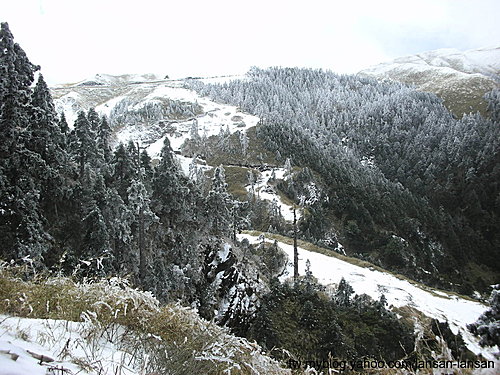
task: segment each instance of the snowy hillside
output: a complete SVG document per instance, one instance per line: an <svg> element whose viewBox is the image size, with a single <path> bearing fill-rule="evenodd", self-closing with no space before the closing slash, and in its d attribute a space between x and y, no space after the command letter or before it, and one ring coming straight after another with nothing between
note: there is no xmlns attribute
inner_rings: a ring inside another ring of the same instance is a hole
<svg viewBox="0 0 500 375"><path fill-rule="evenodd" d="M481 303L465 299L452 294L430 289L424 289L406 280L398 278L391 274L379 271L372 268L367 268L352 264L341 259L306 250L299 247L299 274L304 275L306 259L310 261L310 269L319 282L326 286L339 283L340 279L344 278L353 288L356 294L367 294L373 298L378 300L383 293L389 305L396 307L409 306L414 308L428 316L443 322L447 321L454 333L460 332L471 351L477 354L481 353L486 358L494 360L494 352L499 350L481 348L478 344L478 340L467 331L466 325L475 322L480 315L488 308ZM293 260L293 246L278 240L279 247L284 250L290 260ZM258 236L247 234L240 234L239 239L248 239L251 244L259 242ZM288 261L288 276L293 274L293 263Z"/></svg>
<svg viewBox="0 0 500 375"><path fill-rule="evenodd" d="M56 110L60 113L64 112L70 128L80 111L95 108L100 115L106 115L112 125L119 125L119 129L115 132L115 142L139 141L142 145L148 147L151 156L158 156L164 137L168 136L174 151L178 151L183 143L188 137L196 119L199 134L207 136L219 134L223 130L229 129L231 133L237 130L245 130L257 124L259 118L243 113L234 106L219 104L201 97L193 91L184 88L184 80L169 80L153 74L116 76L100 74L76 84L60 86L52 88ZM206 78L207 82L230 80L238 77Z"/></svg>
<svg viewBox="0 0 500 375"><path fill-rule="evenodd" d="M433 92L444 99L445 103L455 115L459 116L463 113L476 110L485 111L485 106L482 96L487 92L500 85L500 47L493 48L482 48L463 52L456 49L441 49L399 58L392 61L376 65L363 70L358 74L393 80L414 85L422 91Z"/></svg>
<svg viewBox="0 0 500 375"><path fill-rule="evenodd" d="M187 176L193 159L180 154L181 147L185 141L193 136L193 128L197 131L201 137L208 137L219 134L224 131L234 132L247 130L257 125L259 118L243 112L236 106L217 103L185 87L185 81L162 79L160 75L149 74L116 76L100 74L75 84L56 87L52 89L56 108L59 113L64 113L71 127L79 111L94 108L101 115L106 115L111 123L124 112L139 112L151 104L158 103L163 106L165 100L176 101L180 106L192 105L199 106L199 110L187 118L169 118L161 113L146 118L128 117L129 123L118 126L114 134L115 144L132 141L140 143L152 158L158 158L166 137L168 138L183 171ZM270 187L271 171L266 171L253 187L259 197L270 202L276 201L285 220L293 221L292 207L283 202L279 195ZM222 83L228 80L244 78L230 76L201 79L206 83ZM284 169L274 169L274 178L283 179ZM297 220L302 215L297 209ZM248 184L246 189L249 191L253 188ZM211 167L203 166L205 170Z"/></svg>
<svg viewBox="0 0 500 375"><path fill-rule="evenodd" d="M394 70L400 70L413 68L415 72L420 68L435 69L442 72L457 72L465 74L479 74L489 76L495 80L500 80L500 47L495 48L485 48L467 51L463 52L456 49L441 49L398 58L391 62L383 63L363 70L362 73L377 75L388 74Z"/></svg>
<svg viewBox="0 0 500 375"><path fill-rule="evenodd" d="M149 293L130 288L127 281L116 278L97 282L76 284L67 279L53 278L37 283L24 283L17 279L6 276L2 270L0 275L2 302L8 301L12 315L3 311L0 315L0 375L86 374L93 375L101 374L122 375L168 373L173 374L205 373L256 374L290 374L276 362L262 354L262 348L242 338L233 336L227 330L200 318L194 310L176 304L162 305ZM43 294L50 288L52 293Z"/></svg>
<svg viewBox="0 0 500 375"><path fill-rule="evenodd" d="M208 137L225 132L245 131L259 123L259 118L242 112L235 106L220 104L199 96L196 92L186 89L184 80L169 80L153 74L116 76L101 74L95 76L75 84L59 86L52 88L56 110L60 113L64 113L71 128L79 111L94 108L101 115L106 115L110 123L115 126L113 137L115 145L119 143L126 143L130 141L139 142L142 147L146 148L150 156L154 158L158 157L167 136L173 149L178 154L183 143L196 132L202 137ZM180 164L186 174L192 159L177 155ZM202 80L208 82L221 82L242 77L215 77Z"/></svg>

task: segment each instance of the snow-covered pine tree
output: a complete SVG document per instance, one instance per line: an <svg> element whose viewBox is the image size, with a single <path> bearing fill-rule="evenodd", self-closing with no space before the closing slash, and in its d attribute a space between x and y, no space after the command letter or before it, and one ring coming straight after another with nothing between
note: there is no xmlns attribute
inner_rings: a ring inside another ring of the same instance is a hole
<svg viewBox="0 0 500 375"><path fill-rule="evenodd" d="M98 114L95 109L96 108L90 108L87 113L87 119L90 126L90 128L94 134L98 135L99 131L99 126L101 121Z"/></svg>
<svg viewBox="0 0 500 375"><path fill-rule="evenodd" d="M241 146L242 153L245 159L247 158L247 153L249 145L249 139L245 131L243 131L239 133L239 138Z"/></svg>
<svg viewBox="0 0 500 375"><path fill-rule="evenodd" d="M139 262L132 250L133 243L132 228L134 216L130 209L125 203L115 188L112 187L107 189L107 195L106 200L107 204L102 213L105 220L109 236L109 243L113 257L113 265L115 272L126 274L138 274L138 270L137 266Z"/></svg>
<svg viewBox="0 0 500 375"><path fill-rule="evenodd" d="M500 347L500 284L496 284L493 289L489 301L490 309L484 312L475 323L468 325L467 328L474 334L480 337L480 345L483 346Z"/></svg>
<svg viewBox="0 0 500 375"><path fill-rule="evenodd" d="M143 183L145 171L141 170L138 176L133 179L128 191L128 205L134 218L132 228L135 239L136 246L134 246L138 255L139 265L139 270L138 279L142 285L144 285L148 266L151 262L151 253L148 245L151 241L147 238L149 230L154 223L158 221L158 217L153 212L150 207L150 194Z"/></svg>
<svg viewBox="0 0 500 375"><path fill-rule="evenodd" d="M497 87L491 91L485 94L485 98L488 102L488 110L493 121L497 123L500 123L500 88Z"/></svg>
<svg viewBox="0 0 500 375"><path fill-rule="evenodd" d="M53 102L49 89L43 78L42 74L39 74L37 83L33 90L31 101L29 126L26 130L25 142L27 149L39 155L43 161L42 165L34 171L33 177L38 183L40 187L39 202L44 215L48 219L47 227L58 228L63 225L63 221L60 210L64 205L65 196L68 190L68 179L71 173L71 168L68 162L69 158L66 149L66 135L62 133Z"/></svg>
<svg viewBox="0 0 500 375"><path fill-rule="evenodd" d="M112 167L111 185L115 188L122 199L126 203L128 203L128 195L127 191L136 172L136 167L132 156L124 145L120 143L115 150L111 161Z"/></svg>
<svg viewBox="0 0 500 375"><path fill-rule="evenodd" d="M338 305L343 306L345 307L350 305L351 303L351 295L355 293L351 285L342 277L339 283L336 291L334 296L334 300Z"/></svg>
<svg viewBox="0 0 500 375"><path fill-rule="evenodd" d="M97 133L97 147L102 155L103 159L106 165L110 162L112 155L112 150L110 144L110 139L112 132L112 130L107 120L106 116L103 116L100 120Z"/></svg>
<svg viewBox="0 0 500 375"><path fill-rule="evenodd" d="M165 224L167 228L172 228L181 223L177 219L185 215L184 209L187 202L184 201L189 192L182 182L181 172L174 156L169 140L165 136L164 145L160 155L161 159L154 171L154 175L152 183L153 191L153 204L156 212L160 217L161 221Z"/></svg>
<svg viewBox="0 0 500 375"><path fill-rule="evenodd" d="M0 238L2 238L2 248L0 256L5 259L17 259L25 256L40 257L47 249L50 238L43 228L45 220L41 211L39 202L40 186L40 172L45 170L45 163L41 155L26 148L26 143L29 143L31 134L28 129L32 112L31 99L31 85L34 79L34 72L39 68L30 62L21 47L16 43L7 23L2 23L0 30L0 187Z"/></svg>
<svg viewBox="0 0 500 375"><path fill-rule="evenodd" d="M37 82L32 94L31 100L29 129L31 133L27 142L27 147L31 150L41 155L44 160L51 164L57 163L62 157L56 154L61 144L61 133L57 121L55 109L49 89L43 78L42 74L39 74Z"/></svg>
<svg viewBox="0 0 500 375"><path fill-rule="evenodd" d="M65 116L64 111L62 111L58 122L60 129L61 133L67 136L70 132L70 129Z"/></svg>
<svg viewBox="0 0 500 375"><path fill-rule="evenodd" d="M206 199L206 205L207 209L209 224L211 227L214 234L219 235L224 235L228 233L230 222L231 224L231 212L233 207L233 201L230 195L227 191L227 186L225 178L225 172L223 166L221 165L216 168L215 167L210 190Z"/></svg>
<svg viewBox="0 0 500 375"><path fill-rule="evenodd" d="M20 134L27 126L29 119L29 114L28 109L30 104L31 92L30 87L34 80L34 72L40 68L31 63L20 46L16 43L7 23L1 23L0 34L0 158L7 158L15 152L19 139Z"/></svg>
<svg viewBox="0 0 500 375"><path fill-rule="evenodd" d="M92 129L87 117L83 111L80 111L76 120L75 123L71 138L71 145L70 149L73 153L79 168L79 177L81 181L84 175L85 167L90 161L95 159L97 151L95 140L95 134Z"/></svg>

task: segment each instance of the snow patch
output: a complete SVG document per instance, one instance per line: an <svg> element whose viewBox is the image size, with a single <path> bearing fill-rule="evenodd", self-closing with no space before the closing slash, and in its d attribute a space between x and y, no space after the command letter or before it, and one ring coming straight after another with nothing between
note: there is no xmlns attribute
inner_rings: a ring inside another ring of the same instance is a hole
<svg viewBox="0 0 500 375"><path fill-rule="evenodd" d="M40 375L65 373L80 374L92 374L96 373L109 374L119 373L125 375L130 375L139 373L141 369L129 365L133 360L133 355L117 347L116 342L106 339L104 333L100 338L89 336L90 322L74 322L46 319L32 319L11 317L0 315L0 375ZM116 334L121 335L124 331L121 327L116 327ZM84 370L76 363L85 363L89 366ZM94 371L88 372L88 367L92 367Z"/></svg>
<svg viewBox="0 0 500 375"><path fill-rule="evenodd" d="M477 339L466 329L466 325L475 322L488 307L481 303L464 299L449 293L429 289L425 290L406 280L398 278L391 274L354 265L340 259L309 251L299 247L299 273L305 275L305 260L309 258L311 271L322 285L338 285L342 277L350 284L358 295L364 293L377 300L384 294L389 305L400 307L407 305L413 307L426 315L442 322L447 321L454 334L461 333L469 349L477 354L481 354L489 360L495 360L494 353L497 349L480 347ZM289 258L293 260L293 246L278 241L279 247L283 249ZM251 243L260 243L257 236L246 234L241 234L237 237L241 240L245 238ZM293 275L293 264L288 261L288 271Z"/></svg>
<svg viewBox="0 0 500 375"><path fill-rule="evenodd" d="M293 206L285 203L276 192L270 181L273 179L283 179L286 172L284 168L272 168L274 169L262 172L259 179L253 185L247 185L246 189L250 194L253 188L255 194L261 199L271 202L275 201L280 211L280 213L286 221L294 221L293 212ZM302 216L301 211L298 207L296 210L297 221Z"/></svg>

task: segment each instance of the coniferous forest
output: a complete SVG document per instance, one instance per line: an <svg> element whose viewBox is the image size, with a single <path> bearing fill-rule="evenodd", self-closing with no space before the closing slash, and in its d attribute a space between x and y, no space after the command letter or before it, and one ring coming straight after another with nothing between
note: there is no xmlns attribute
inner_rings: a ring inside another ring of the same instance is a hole
<svg viewBox="0 0 500 375"><path fill-rule="evenodd" d="M299 197L305 194L300 188L311 182L320 187L324 198L307 205L309 214L301 224L301 234L306 239L324 244L340 235L350 251L360 257L435 285L469 294L474 290L482 290L495 281L499 267L500 235L500 159L499 90L487 94L491 118L485 118L473 113L455 119L435 94L419 92L405 85L355 76L342 76L318 70L279 68L264 70L256 68L249 73L250 79L221 85L203 85L195 82L192 87L217 100L234 104L262 118L259 134L266 146L283 163L288 157L295 164L306 168L295 178L302 181L284 183L280 188L299 204Z"/></svg>
<svg viewBox="0 0 500 375"><path fill-rule="evenodd" d="M78 280L104 278L115 274L129 279L134 286L152 292L161 302L176 302L195 308L200 316L231 329L233 333L255 340L266 349L283 348L300 358L374 358L397 361L414 350L415 337L413 324L391 311L384 297L377 301L364 294L358 296L344 279L332 292L319 285L310 271L293 282L279 282L286 260L276 244L253 245L236 237L242 229L270 230L281 235L298 238L334 250L340 241L350 255L433 286L473 296L474 290L485 294L497 279L500 260L500 91L488 93L489 118L472 113L456 119L437 96L394 82L380 82L370 78L339 75L327 71L292 68L251 69L246 79L215 85L189 79L185 86L217 101L233 104L261 119L251 136L259 141L270 161L287 169L290 177L276 182L278 191L304 213L295 227L281 219L273 207L249 194L231 194L223 165L187 177L179 167L167 137L158 161L154 162L138 143L111 145L112 134L120 123L100 115L93 109L80 112L74 124L68 124L63 114L58 114L44 77L16 42L7 24L2 22L0 42L0 259L9 263L29 262L41 272L70 276ZM201 155L220 140L231 142L231 136L222 134L198 144L194 138L185 147L186 152ZM222 157L235 159L240 149ZM236 143L249 147L244 135ZM206 155L206 160L217 160L218 155ZM275 357L284 360L283 353L272 352ZM460 355L470 355L462 347Z"/></svg>

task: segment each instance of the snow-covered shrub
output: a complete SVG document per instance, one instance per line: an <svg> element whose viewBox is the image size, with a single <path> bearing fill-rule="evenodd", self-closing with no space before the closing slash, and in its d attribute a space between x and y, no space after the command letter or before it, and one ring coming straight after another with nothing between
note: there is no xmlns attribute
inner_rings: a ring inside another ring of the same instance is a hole
<svg viewBox="0 0 500 375"><path fill-rule="evenodd" d="M49 319L48 329L36 333L40 342L49 346L66 340L64 333L59 331L65 327L73 327L78 324L78 341L60 351L65 360L70 360L88 372L103 373L103 346L109 343L120 353L121 359L117 366L127 366L145 373L186 374L289 374L275 361L261 353L261 348L245 339L232 336L228 330L200 318L194 310L175 304L161 306L153 294L132 288L126 279L113 278L92 282L76 283L67 278L50 278L40 279L35 282L22 281L4 266L0 270L0 313L33 318ZM81 322L72 324L67 321Z"/></svg>
<svg viewBox="0 0 500 375"><path fill-rule="evenodd" d="M481 337L480 344L482 346L496 346L500 349L500 284L496 284L493 289L489 301L491 308L479 317L478 321L466 327L474 334Z"/></svg>

